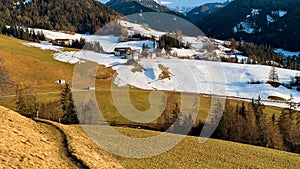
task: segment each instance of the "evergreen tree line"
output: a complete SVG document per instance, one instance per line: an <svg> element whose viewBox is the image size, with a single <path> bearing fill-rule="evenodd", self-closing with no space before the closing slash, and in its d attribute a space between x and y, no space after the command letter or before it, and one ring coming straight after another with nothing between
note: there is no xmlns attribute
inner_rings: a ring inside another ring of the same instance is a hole
<svg viewBox="0 0 300 169"><path fill-rule="evenodd" d="M103 53L104 51L99 41L87 41L83 38L78 39L80 40L76 39L71 41L73 42L69 45L63 45L63 46L72 48L81 49L92 51L99 53Z"/></svg>
<svg viewBox="0 0 300 169"><path fill-rule="evenodd" d="M260 98L256 99L252 99L252 102L239 104L234 104L229 101L227 101L221 120L218 127L214 133L213 137L219 139L227 140L237 142L270 148L288 151L298 153L300 153L300 112L290 109L283 109L279 118L274 115L269 115L264 112L264 106L261 102ZM214 119L219 115L216 113ZM215 106L219 106L217 103Z"/></svg>
<svg viewBox="0 0 300 169"><path fill-rule="evenodd" d="M29 30L28 28L24 29L20 27L15 27L17 26L11 27L13 26L7 27L6 26L2 28L2 34L6 35L10 35L16 38L24 40L33 41L35 42L44 41L46 40L45 36L42 31L38 31L36 32L32 29Z"/></svg>
<svg viewBox="0 0 300 169"><path fill-rule="evenodd" d="M218 126L212 136L213 138L231 141L258 146L281 150L297 153L300 153L300 113L293 109L295 106L291 99L289 103L290 104L289 108L283 109L280 115L270 114L265 113L265 107L259 96L258 99L254 99L250 102L242 102L237 103L234 101L227 100L224 107L219 101L214 105L209 117L209 121L208 125L218 123ZM165 131L168 129L173 133L183 134L184 128L192 126L191 130L188 134L198 136L203 128L204 124L193 122L191 115L182 113L180 110L180 105L178 104L178 100L174 94L170 94L166 100L162 100L162 102L166 102L166 106L161 116L157 120L155 129L161 131ZM174 123L176 119L181 122L175 126ZM219 123L216 119L221 119Z"/></svg>
<svg viewBox="0 0 300 169"><path fill-rule="evenodd" d="M286 68L289 69L293 69L297 70L298 69L297 56L287 57L282 56L282 55L275 52L274 53L274 48L269 45L262 45L264 44L258 45L257 44L250 42L245 42L241 43L232 39L231 40L231 45L227 47L239 50L240 51L246 56L248 56L248 59L244 59L240 62L243 64L259 64ZM231 62L235 62L233 61L231 60Z"/></svg>
<svg viewBox="0 0 300 169"><path fill-rule="evenodd" d="M37 42L44 41L47 39L42 31L38 31L36 32L32 29L29 30L28 28L24 29L20 27L16 27L9 26L11 27L4 27L1 32L3 33L1 34L12 36L19 39L24 40L32 41ZM103 48L102 47L98 41L94 42L85 42L87 41L83 38L72 40L72 43L69 45L64 45L62 44L61 46L79 49L83 49L97 52L99 53L104 52Z"/></svg>
<svg viewBox="0 0 300 169"><path fill-rule="evenodd" d="M186 44L182 43L181 41L181 37L178 37L176 34L175 36L170 34L165 35L161 36L159 40L160 48L164 48L165 50L169 51L173 48L182 48L189 49L191 48L191 44L187 42Z"/></svg>
<svg viewBox="0 0 300 169"><path fill-rule="evenodd" d="M24 0L6 0L4 1L0 1L0 27L2 28L7 25L14 25L28 27L45 29L52 30L63 30L81 33L94 33L104 25L122 16L116 12L112 10L108 7L94 0L80 0L76 2L68 0L34 0L27 2Z"/></svg>
<svg viewBox="0 0 300 169"><path fill-rule="evenodd" d="M254 43L249 42L245 42L241 43L236 41L233 39L231 39L231 48L236 49L240 51L245 55L249 57L248 58L247 60L243 60L242 62L248 64L256 64L256 63L264 65L269 65L278 66L282 65L283 66L285 65L285 61L283 57L279 54L274 52L274 48L273 48L269 45L258 45ZM275 65L274 62L278 63L278 65Z"/></svg>

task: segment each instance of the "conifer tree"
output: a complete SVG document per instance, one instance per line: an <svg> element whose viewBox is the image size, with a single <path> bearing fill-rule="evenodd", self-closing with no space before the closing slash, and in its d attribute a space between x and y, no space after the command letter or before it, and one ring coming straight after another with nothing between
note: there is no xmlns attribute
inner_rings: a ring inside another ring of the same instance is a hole
<svg viewBox="0 0 300 169"><path fill-rule="evenodd" d="M279 77L277 71L274 66L273 66L269 74L269 80L271 80L273 82L278 82L279 81Z"/></svg>
<svg viewBox="0 0 300 169"><path fill-rule="evenodd" d="M78 124L79 122L75 109L75 106L73 100L71 89L71 87L69 83L66 83L62 92L60 96L61 96L61 99L62 109L64 113L62 120L62 123L69 124Z"/></svg>

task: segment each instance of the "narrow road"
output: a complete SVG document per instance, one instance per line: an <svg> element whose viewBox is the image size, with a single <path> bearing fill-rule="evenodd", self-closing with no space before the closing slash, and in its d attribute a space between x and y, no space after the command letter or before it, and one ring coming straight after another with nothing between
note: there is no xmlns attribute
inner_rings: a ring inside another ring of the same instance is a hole
<svg viewBox="0 0 300 169"><path fill-rule="evenodd" d="M66 134L58 127L46 121L41 120L37 119L34 119L36 122L48 129L49 135L50 136L53 138L50 138L56 140L57 144L59 147L60 154L62 159L67 160L70 165L70 169L71 168L88 169L89 167L87 166L80 160L75 156L71 154L71 150L69 148Z"/></svg>

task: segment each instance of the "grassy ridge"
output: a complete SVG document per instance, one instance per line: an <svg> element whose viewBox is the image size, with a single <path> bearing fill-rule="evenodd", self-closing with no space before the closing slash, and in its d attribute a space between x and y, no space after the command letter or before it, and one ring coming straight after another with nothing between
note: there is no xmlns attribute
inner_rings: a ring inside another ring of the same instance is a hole
<svg viewBox="0 0 300 169"><path fill-rule="evenodd" d="M195 137L187 136L182 142L170 150L159 155L148 158L139 159L131 158L126 158L114 155L117 160L126 168L200 168L275 168L298 168L300 161L300 155L281 151L275 150L254 146L218 140L212 139L208 139L208 141L203 144L199 143L199 138ZM115 130L127 136L138 138L144 138L157 135L162 133L151 131L134 129L128 128L114 127ZM98 134L102 138L106 138L106 136L111 136L111 133L105 133L105 129ZM115 140L111 144L113 145L123 140L120 138L112 136ZM101 149L96 149L96 153L102 154L107 151ZM74 130L74 126L63 127L69 130ZM170 134L168 138L172 139L178 136ZM77 126L76 126L78 133L84 132ZM148 146L144 149L151 149L151 146ZM76 138L72 141L75 141L82 138Z"/></svg>

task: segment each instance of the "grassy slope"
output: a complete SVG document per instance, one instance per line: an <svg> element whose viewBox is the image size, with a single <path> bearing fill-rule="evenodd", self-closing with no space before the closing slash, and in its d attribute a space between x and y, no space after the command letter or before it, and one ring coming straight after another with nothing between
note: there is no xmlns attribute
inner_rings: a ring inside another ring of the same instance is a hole
<svg viewBox="0 0 300 169"><path fill-rule="evenodd" d="M300 155L259 147L224 141L219 140L209 139L206 143L202 144L199 143L199 138L195 137L186 137L179 145L167 152L157 156L145 159L138 159L120 158L120 161L128 168L297 168L300 163ZM152 133L145 131L138 131L134 129L129 129L119 128L120 131L128 135L136 137L140 135L148 136Z"/></svg>
<svg viewBox="0 0 300 169"><path fill-rule="evenodd" d="M41 50L37 48L33 47L27 47L22 44L24 41L19 40L10 38L5 36L0 36L1 41L0 46L1 57L5 58L4 66L7 68L12 76L13 81L17 83L20 82L27 84L31 84L38 92L46 92L55 90L58 91L57 86L54 82L59 79L64 79L70 81L72 76L73 66L69 64L60 62L54 62L52 57L49 57L55 52L47 50Z"/></svg>
<svg viewBox="0 0 300 169"><path fill-rule="evenodd" d="M37 48L24 46L23 41L12 38L6 36L0 35L0 57L5 59L4 60L3 64L9 72L14 83L17 84L21 83L33 86L37 93L57 92L59 93L61 91L61 87L54 82L59 79L64 79L70 81L72 77L73 65L65 63L59 62L54 61L52 57L53 51L41 50ZM0 104L10 108L14 108L14 100L13 96L8 98L0 98ZM45 101L56 99L58 98L58 94L40 95L37 99ZM6 91L7 95L8 94L14 95L14 89L10 89L12 90Z"/></svg>
<svg viewBox="0 0 300 169"><path fill-rule="evenodd" d="M186 137L182 142L172 149L160 155L144 159L140 159L126 158L114 155L117 160L126 168L297 168L300 163L300 155L286 152L280 151L259 147L236 143L218 140L210 139L203 144L199 144L199 138L195 137ZM125 135L138 138L153 136L161 133L150 131L126 128L115 127L116 130ZM78 135L85 135L81 128L78 126L69 126L59 125L69 136L73 143L80 143L84 142L85 137L78 137ZM108 152L107 152L98 146L98 147L93 150L98 154L103 154L107 157ZM79 144L71 144L77 152L83 152ZM110 135L110 133L101 133L104 137L106 134ZM94 148L95 143L89 145ZM122 140L115 140L115 143L117 143ZM176 137L176 135L170 135L170 137ZM144 147L147 149L151 147Z"/></svg>
<svg viewBox="0 0 300 169"><path fill-rule="evenodd" d="M0 125L1 123L0 132L0 168L39 168L41 165L44 168L76 168L60 154L60 138L56 137L61 135L58 133L54 133L46 128L46 127L35 122L22 116L17 113L7 109L0 106Z"/></svg>

